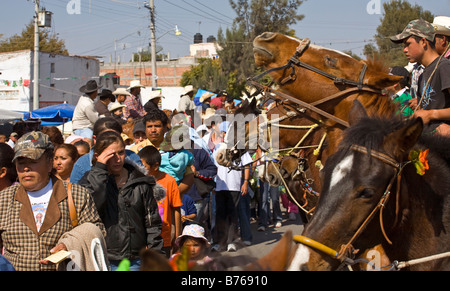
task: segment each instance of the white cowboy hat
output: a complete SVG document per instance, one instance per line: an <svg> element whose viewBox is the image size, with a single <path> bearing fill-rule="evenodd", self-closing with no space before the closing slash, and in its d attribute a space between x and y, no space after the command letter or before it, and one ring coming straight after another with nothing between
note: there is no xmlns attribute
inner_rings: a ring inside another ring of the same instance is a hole
<svg viewBox="0 0 450 291"><path fill-rule="evenodd" d="M436 34L450 36L450 17L442 16L437 16L439 17L435 17L435 18L432 25L433 25L436 31Z"/></svg>
<svg viewBox="0 0 450 291"><path fill-rule="evenodd" d="M194 91L194 87L191 85L187 85L189 86L184 87L184 90L183 95L185 95Z"/></svg>
<svg viewBox="0 0 450 291"><path fill-rule="evenodd" d="M121 104L117 102L113 104L112 104L109 110L110 112L114 112L116 110L120 108L123 108L127 106Z"/></svg>
<svg viewBox="0 0 450 291"><path fill-rule="evenodd" d="M117 90L112 93L112 94L117 96L120 95L131 96L131 95L127 90L126 88L118 88Z"/></svg>
<svg viewBox="0 0 450 291"><path fill-rule="evenodd" d="M159 90L155 90L157 91L152 91L150 94L150 99L148 100L152 100L158 98L166 98L161 94L163 93Z"/></svg>
<svg viewBox="0 0 450 291"><path fill-rule="evenodd" d="M207 108L204 114L202 114L202 119L205 120L215 115L216 114L216 110L212 108Z"/></svg>
<svg viewBox="0 0 450 291"><path fill-rule="evenodd" d="M200 98L199 102L202 103L208 99L209 99L213 96L216 94L214 94L209 92L205 92Z"/></svg>
<svg viewBox="0 0 450 291"><path fill-rule="evenodd" d="M130 87L128 87L128 90L131 90L133 88L138 88L136 87L144 88L146 87L142 85L139 80L134 80L130 82Z"/></svg>

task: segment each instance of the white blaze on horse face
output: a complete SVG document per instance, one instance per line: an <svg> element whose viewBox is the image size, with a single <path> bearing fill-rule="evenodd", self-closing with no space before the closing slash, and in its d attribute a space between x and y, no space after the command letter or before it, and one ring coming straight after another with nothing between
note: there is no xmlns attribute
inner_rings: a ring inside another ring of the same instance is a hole
<svg viewBox="0 0 450 291"><path fill-rule="evenodd" d="M330 191L341 181L349 174L352 168L354 160L354 156L355 155L351 154L341 161L335 168L332 173L330 184Z"/></svg>
<svg viewBox="0 0 450 291"><path fill-rule="evenodd" d="M300 244L290 265L287 271L300 271L302 266L307 263L309 262L310 254L308 247L304 245Z"/></svg>

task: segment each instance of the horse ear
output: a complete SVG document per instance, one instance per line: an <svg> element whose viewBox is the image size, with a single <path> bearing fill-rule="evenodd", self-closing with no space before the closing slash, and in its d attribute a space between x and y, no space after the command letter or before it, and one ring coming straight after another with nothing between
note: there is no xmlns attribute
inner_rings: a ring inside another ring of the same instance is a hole
<svg viewBox="0 0 450 291"><path fill-rule="evenodd" d="M400 158L407 152L411 150L418 141L423 132L424 125L421 118L417 118L410 123L405 127L389 135L386 139L388 141L392 141L394 144L392 148L392 151L396 157Z"/></svg>
<svg viewBox="0 0 450 291"><path fill-rule="evenodd" d="M374 76L370 76L367 81L367 85L377 88L382 89L398 84L399 82L403 80L403 77L399 76L390 75L388 74L382 73Z"/></svg>
<svg viewBox="0 0 450 291"><path fill-rule="evenodd" d="M354 101L354 104L349 114L349 122L350 126L352 126L356 124L363 118L368 117L367 111L366 110L362 104L356 98Z"/></svg>

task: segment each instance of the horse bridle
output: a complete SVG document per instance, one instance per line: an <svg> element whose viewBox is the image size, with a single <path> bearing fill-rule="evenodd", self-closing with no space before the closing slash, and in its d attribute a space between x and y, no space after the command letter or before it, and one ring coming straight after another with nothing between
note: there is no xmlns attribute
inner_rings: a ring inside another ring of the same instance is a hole
<svg viewBox="0 0 450 291"><path fill-rule="evenodd" d="M254 81L259 80L270 73L276 71L284 70L285 73L288 69L292 69L291 74L287 77L283 79L280 78L279 82L282 86L289 82L297 80L297 76L295 70L295 66L301 67L321 75L330 79L337 85L346 85L358 87L359 90L362 91L364 87L369 86L363 83L368 67L365 63L360 74L358 82L357 82L343 78L340 78L303 62L299 59L304 52L310 46L311 42L309 38L306 38L301 41L294 54L294 56L289 59L286 65L270 69L250 79Z"/></svg>
<svg viewBox="0 0 450 291"><path fill-rule="evenodd" d="M364 79L368 69L368 65L364 64L358 81L349 80L344 78L340 78L301 61L300 58L310 45L311 42L307 37L301 41L294 54L287 62L287 64L282 66L270 69L246 81L253 86L266 93L269 92L274 94L282 98L298 104L310 110L343 126L349 128L349 123L341 119L318 108L317 106L348 95L359 92L365 92L381 94L380 90L370 88L368 84L364 84ZM273 82L267 86L261 85L258 81L265 76L276 71L284 70L283 76L288 69L293 69L289 76L285 78L281 77L279 81L279 85L284 85L290 82L297 80L296 67L301 67L321 75L333 81L337 85L342 85L351 86L351 88L344 90L313 103L309 104L283 93L270 88Z"/></svg>
<svg viewBox="0 0 450 291"><path fill-rule="evenodd" d="M400 163L395 159L383 153L373 150L369 150L365 147L357 145L352 145L350 149L357 152L368 155L379 160L395 169L395 174L390 181L385 191L377 205L364 221L347 244L342 245L340 251L337 252L326 246L309 238L302 236L295 236L296 241L323 252L344 263L351 265L355 263L351 258L357 253L353 247L353 244L373 219L378 212L380 217L380 226L384 237L388 243L392 245L392 241L388 237L384 227L383 216L383 210L391 195L391 190L397 180L396 199L397 199L396 212L396 217L393 229L398 221L399 208L398 204L400 199L400 185L402 172L407 165L411 163L410 161L402 163Z"/></svg>

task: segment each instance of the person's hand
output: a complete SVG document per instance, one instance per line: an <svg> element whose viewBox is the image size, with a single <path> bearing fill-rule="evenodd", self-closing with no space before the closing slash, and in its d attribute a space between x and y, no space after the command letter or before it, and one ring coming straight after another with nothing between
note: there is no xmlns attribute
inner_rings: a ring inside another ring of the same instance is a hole
<svg viewBox="0 0 450 291"><path fill-rule="evenodd" d="M67 251L68 251L66 245L61 243L62 244L59 244L52 249L50 251L51 255L52 254L56 253L62 250ZM53 263L47 260L43 259L44 260L40 260L39 263L45 265L53 265Z"/></svg>
<svg viewBox="0 0 450 291"><path fill-rule="evenodd" d="M245 180L241 188L241 192L242 196L244 196L248 194L249 181L247 180Z"/></svg>
<svg viewBox="0 0 450 291"><path fill-rule="evenodd" d="M429 124L433 119L434 111L432 110L418 110L413 114L412 118L422 118L422 120L424 124L425 125Z"/></svg>
<svg viewBox="0 0 450 291"><path fill-rule="evenodd" d="M97 162L99 162L103 164L107 164L108 161L115 155L115 151L111 149L105 149L97 158Z"/></svg>
<svg viewBox="0 0 450 291"><path fill-rule="evenodd" d="M412 110L416 110L417 106L418 106L418 102L417 98L412 98L414 99L409 100L409 106Z"/></svg>

